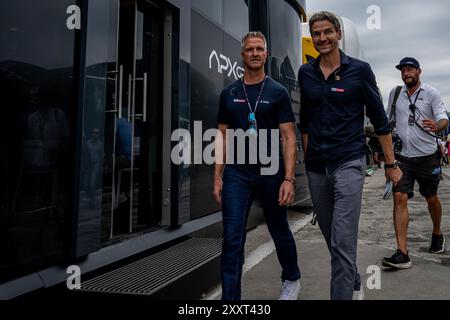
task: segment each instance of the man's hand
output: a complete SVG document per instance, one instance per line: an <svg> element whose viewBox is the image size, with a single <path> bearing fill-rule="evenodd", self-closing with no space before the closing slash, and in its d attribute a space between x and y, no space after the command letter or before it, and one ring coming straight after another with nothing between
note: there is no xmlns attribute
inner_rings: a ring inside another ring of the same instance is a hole
<svg viewBox="0 0 450 320"><path fill-rule="evenodd" d="M217 203L221 205L222 203L222 191L223 185L222 178L216 176L214 179L214 186L213 193L214 199Z"/></svg>
<svg viewBox="0 0 450 320"><path fill-rule="evenodd" d="M400 168L398 167L396 168L388 168L385 170L385 174L386 178L392 181L395 187L397 184L401 179L403 174Z"/></svg>
<svg viewBox="0 0 450 320"><path fill-rule="evenodd" d="M436 122L432 120L428 119L424 119L426 120L422 120L422 126L427 130L432 133L433 133L438 131L438 127Z"/></svg>
<svg viewBox="0 0 450 320"><path fill-rule="evenodd" d="M285 206L290 204L294 202L295 194L295 184L289 181L284 181L280 187L279 193L279 197L278 201L280 206Z"/></svg>

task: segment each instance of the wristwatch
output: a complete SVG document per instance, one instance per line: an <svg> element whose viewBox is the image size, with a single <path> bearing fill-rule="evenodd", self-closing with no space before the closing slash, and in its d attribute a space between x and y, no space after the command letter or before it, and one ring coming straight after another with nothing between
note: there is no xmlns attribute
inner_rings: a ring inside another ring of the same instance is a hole
<svg viewBox="0 0 450 320"><path fill-rule="evenodd" d="M397 160L393 160L395 161L391 164L386 164L384 165L384 169L394 168L394 169L398 168L399 162Z"/></svg>

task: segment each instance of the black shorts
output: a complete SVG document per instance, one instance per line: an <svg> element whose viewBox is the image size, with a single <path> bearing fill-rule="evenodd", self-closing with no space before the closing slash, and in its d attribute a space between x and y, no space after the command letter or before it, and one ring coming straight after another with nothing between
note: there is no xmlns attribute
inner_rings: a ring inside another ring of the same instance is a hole
<svg viewBox="0 0 450 320"><path fill-rule="evenodd" d="M400 162L399 166L403 173L402 179L398 183L393 189L394 192L408 193L408 197L412 198L414 194L414 184L417 179L419 186L419 191L421 195L427 198L437 194L438 187L440 180L440 173L434 174L432 173L436 168L436 158L434 154L433 155L413 158L407 158L396 154L396 159Z"/></svg>

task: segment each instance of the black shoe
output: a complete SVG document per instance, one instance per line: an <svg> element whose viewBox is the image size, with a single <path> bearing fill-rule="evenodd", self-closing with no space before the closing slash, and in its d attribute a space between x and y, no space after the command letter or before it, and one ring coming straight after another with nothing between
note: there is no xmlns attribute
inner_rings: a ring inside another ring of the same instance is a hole
<svg viewBox="0 0 450 320"><path fill-rule="evenodd" d="M442 233L440 236L435 234L432 234L432 238L431 243L429 250L430 253L441 253L445 251L445 237Z"/></svg>
<svg viewBox="0 0 450 320"><path fill-rule="evenodd" d="M400 249L398 249L395 254L388 258L386 257L383 259L382 264L383 266L388 267L400 269L407 269L412 267L412 263L411 262L408 254L404 254Z"/></svg>

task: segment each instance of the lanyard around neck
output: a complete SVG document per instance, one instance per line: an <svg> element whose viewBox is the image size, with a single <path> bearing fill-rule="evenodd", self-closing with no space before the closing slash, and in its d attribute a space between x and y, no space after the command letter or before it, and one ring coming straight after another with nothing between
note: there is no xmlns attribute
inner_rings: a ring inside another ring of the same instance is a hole
<svg viewBox="0 0 450 320"><path fill-rule="evenodd" d="M410 104L411 104L415 105L422 89L423 88L420 88L417 93L416 95L416 99L415 97L414 104L412 101L408 91L407 90L407 94Z"/></svg>
<svg viewBox="0 0 450 320"><path fill-rule="evenodd" d="M250 110L250 113L255 113L257 109L265 84L267 77L268 76L265 76L259 93L255 104L255 109L253 110L249 99L247 93L245 84L243 78L242 81L243 89L248 106Z"/></svg>

